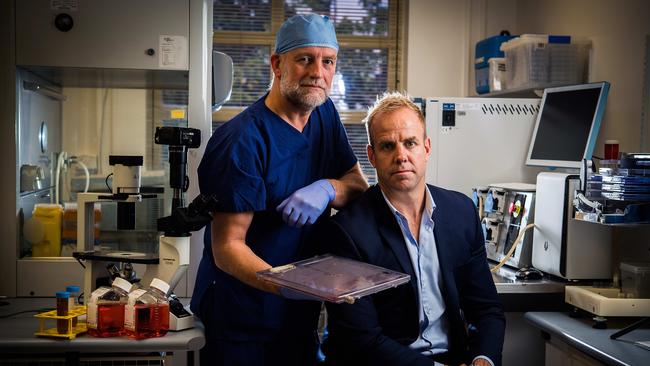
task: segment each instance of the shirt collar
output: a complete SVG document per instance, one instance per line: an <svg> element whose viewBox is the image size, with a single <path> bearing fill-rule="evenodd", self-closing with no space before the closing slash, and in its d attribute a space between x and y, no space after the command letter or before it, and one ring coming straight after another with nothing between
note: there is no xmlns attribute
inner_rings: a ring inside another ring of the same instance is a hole
<svg viewBox="0 0 650 366"><path fill-rule="evenodd" d="M425 185L425 205L424 210L427 214L427 220L432 220L432 216L434 209L435 211L436 206L435 202L432 197L429 189ZM397 210L392 204L387 197L383 191L379 185L379 187L381 192L384 199L388 206L391 211L395 216L404 217L404 215Z"/></svg>

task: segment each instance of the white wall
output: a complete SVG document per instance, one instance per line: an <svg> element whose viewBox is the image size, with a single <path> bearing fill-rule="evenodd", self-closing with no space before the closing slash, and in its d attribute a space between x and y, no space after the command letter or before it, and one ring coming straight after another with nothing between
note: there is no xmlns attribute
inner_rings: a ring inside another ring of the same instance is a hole
<svg viewBox="0 0 650 366"><path fill-rule="evenodd" d="M586 37L592 40L593 46L591 81L609 81L611 85L605 116L597 145L596 153L601 155L604 139L616 139L620 141L622 151L639 151L644 61L646 36L650 34L650 0L626 0L622 1L602 0L544 0L519 0L517 4L517 31L521 33L552 33ZM650 146L645 146L646 151Z"/></svg>
<svg viewBox="0 0 650 366"><path fill-rule="evenodd" d="M474 70L474 49L476 42L489 36L498 35L501 30L508 30L515 35L516 23L516 0L412 0L409 2L407 76L407 91L414 96L440 96L457 97L475 95Z"/></svg>
<svg viewBox="0 0 650 366"><path fill-rule="evenodd" d="M645 37L650 34L650 1L644 0L475 0L411 0L409 4L407 78L407 91L413 96L465 96L474 95L473 51L476 41L497 34L503 29L509 29L513 34L530 33L566 34L591 39L593 46L591 81L608 81L612 84L603 123L595 151L595 155L602 155L603 141L607 139L616 139L620 141L622 151L639 151L640 140ZM645 125L645 151L650 150L650 126Z"/></svg>
<svg viewBox="0 0 650 366"><path fill-rule="evenodd" d="M469 0L452 1L448 0L411 0L409 4L407 70L407 90L411 96L464 96L467 92L467 68L469 44Z"/></svg>

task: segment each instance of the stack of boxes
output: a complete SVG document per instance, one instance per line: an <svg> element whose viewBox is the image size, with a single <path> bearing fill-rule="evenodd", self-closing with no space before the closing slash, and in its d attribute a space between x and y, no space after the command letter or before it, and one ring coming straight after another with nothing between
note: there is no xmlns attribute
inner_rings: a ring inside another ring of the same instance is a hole
<svg viewBox="0 0 650 366"><path fill-rule="evenodd" d="M505 89L503 83L504 79L505 65L504 52L500 50L501 44L515 37L508 34L490 37L481 41L476 44L475 55L476 90L478 94L482 94Z"/></svg>
<svg viewBox="0 0 650 366"><path fill-rule="evenodd" d="M482 94L493 91L577 84L584 82L589 43L571 43L571 36L564 36L525 34L517 37L503 36L491 37L477 43L475 64L477 93ZM494 51L494 47L498 47L499 52Z"/></svg>

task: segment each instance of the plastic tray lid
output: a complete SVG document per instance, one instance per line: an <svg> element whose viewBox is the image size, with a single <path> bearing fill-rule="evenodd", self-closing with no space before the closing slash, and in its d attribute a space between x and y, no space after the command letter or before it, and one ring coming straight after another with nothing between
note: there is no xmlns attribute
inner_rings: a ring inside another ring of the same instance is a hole
<svg viewBox="0 0 650 366"><path fill-rule="evenodd" d="M328 254L257 272L258 278L271 282L279 286L303 293L315 298L335 303L353 303L356 299L388 289L409 282L411 276L399 272L351 259L334 256Z"/></svg>

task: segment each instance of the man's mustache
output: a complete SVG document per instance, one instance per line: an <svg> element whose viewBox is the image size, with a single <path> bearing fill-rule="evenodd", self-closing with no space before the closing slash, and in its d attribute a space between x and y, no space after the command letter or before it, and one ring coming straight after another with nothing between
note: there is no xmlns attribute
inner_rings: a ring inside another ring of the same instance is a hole
<svg viewBox="0 0 650 366"><path fill-rule="evenodd" d="M312 80L301 80L300 85L301 86L318 87L323 89L327 89L327 86L324 81L319 79L315 80L311 79Z"/></svg>

